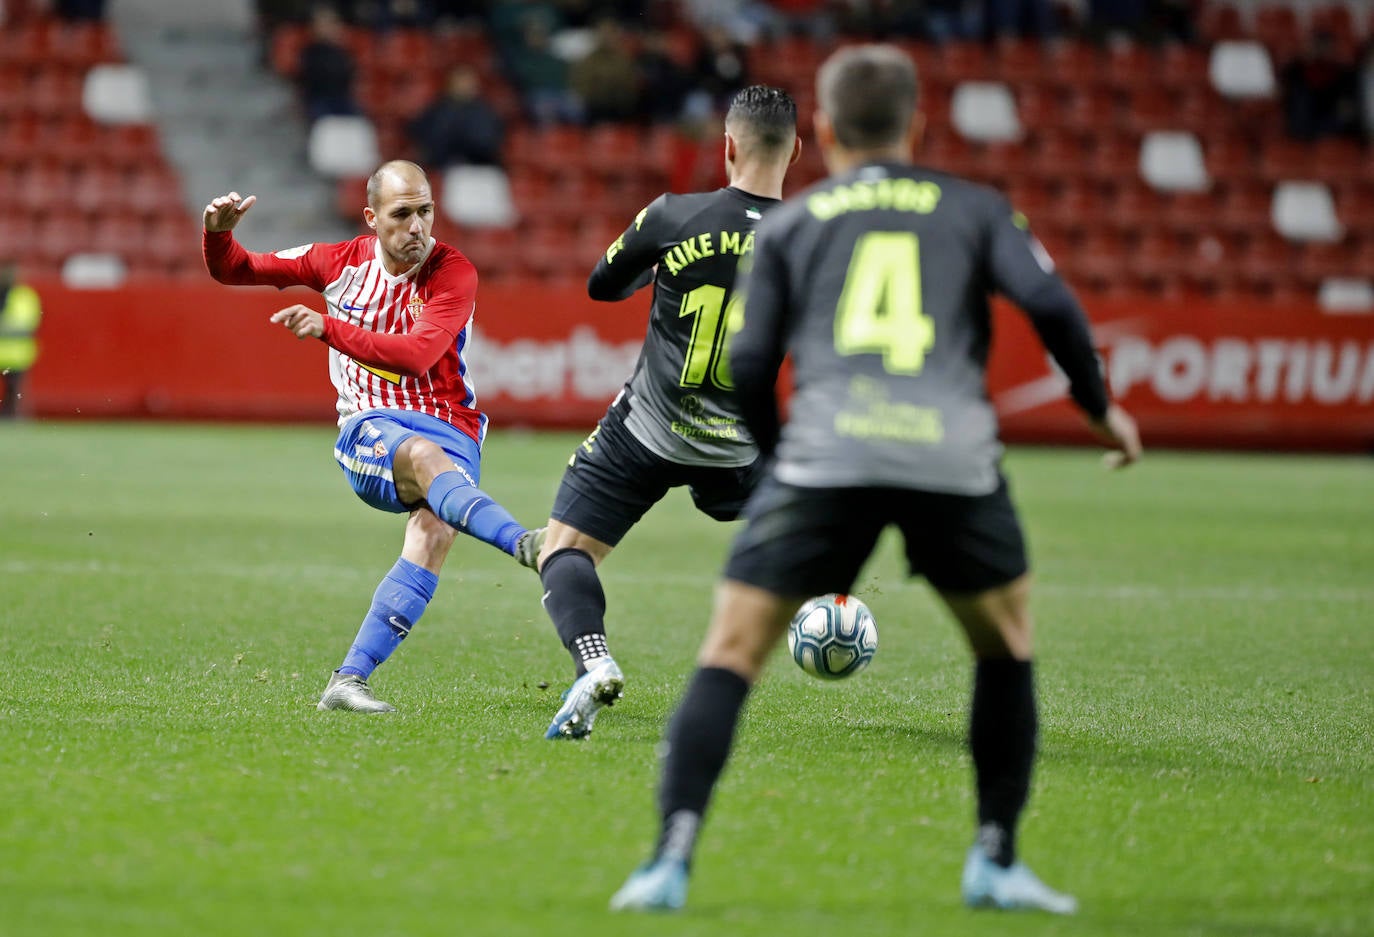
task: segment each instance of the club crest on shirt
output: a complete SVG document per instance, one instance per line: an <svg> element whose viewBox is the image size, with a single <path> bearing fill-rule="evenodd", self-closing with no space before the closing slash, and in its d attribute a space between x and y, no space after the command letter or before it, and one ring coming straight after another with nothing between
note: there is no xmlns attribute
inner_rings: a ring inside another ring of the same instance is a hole
<svg viewBox="0 0 1374 937"><path fill-rule="evenodd" d="M387 455L387 449L384 443L380 440L373 444L372 450L375 457L382 458Z"/></svg>
<svg viewBox="0 0 1374 937"><path fill-rule="evenodd" d="M413 319L417 319L422 315L424 307L424 301L420 296L416 295L411 298L408 304L409 311Z"/></svg>

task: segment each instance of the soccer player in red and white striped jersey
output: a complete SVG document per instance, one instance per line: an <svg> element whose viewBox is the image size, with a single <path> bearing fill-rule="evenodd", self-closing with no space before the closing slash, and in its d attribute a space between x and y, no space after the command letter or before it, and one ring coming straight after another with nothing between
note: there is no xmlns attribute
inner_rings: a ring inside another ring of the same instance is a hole
<svg viewBox="0 0 1374 937"><path fill-rule="evenodd" d="M364 219L376 233L336 244L309 244L269 254L246 251L231 232L257 198L229 192L205 206L203 246L207 268L216 280L229 284L312 287L325 297L326 313L296 303L270 317L298 338L317 337L329 347L330 376L338 393L339 433L334 455L359 498L381 510L409 515L401 556L380 584L346 659L330 680L318 707L384 713L394 708L375 697L366 680L407 635L434 596L439 571L459 530L493 545L532 567L543 531L529 531L479 487L480 452L488 420L476 407L476 396L463 354L470 338L477 282L475 267L458 250L431 237L435 201L422 168L408 161L389 161L369 179Z"/></svg>

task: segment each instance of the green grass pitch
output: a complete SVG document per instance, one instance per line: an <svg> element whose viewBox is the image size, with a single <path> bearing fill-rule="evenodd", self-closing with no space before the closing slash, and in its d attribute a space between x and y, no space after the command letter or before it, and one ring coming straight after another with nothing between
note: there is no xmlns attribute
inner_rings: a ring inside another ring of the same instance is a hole
<svg viewBox="0 0 1374 937"><path fill-rule="evenodd" d="M1153 453L1128 474L1104 474L1091 450L1015 449L1007 460L1036 565L1043 748L1022 838L1023 856L1050 883L1079 895L1083 910L1073 919L966 912L958 903L957 876L971 833L970 769L963 742L969 666L958 636L922 583L902 579L895 542L886 539L855 590L873 607L882 639L874 665L850 683L821 685L779 656L752 701L702 840L688 911L674 918L611 916L605 902L646 850L654 832L655 744L693 661L730 528L697 515L679 491L652 512L604 567L612 648L629 677L626 696L583 745L541 739L571 668L540 608L537 578L487 546L460 539L426 618L373 684L402 711L387 718L316 712L314 702L399 546L401 522L358 503L331 462L331 428L33 424L0 426L6 458L0 477L0 738L0 933L10 937L77 935L803 935L1374 935L1374 465L1368 459ZM495 432L488 442L483 486L529 522L543 521L575 435Z"/></svg>

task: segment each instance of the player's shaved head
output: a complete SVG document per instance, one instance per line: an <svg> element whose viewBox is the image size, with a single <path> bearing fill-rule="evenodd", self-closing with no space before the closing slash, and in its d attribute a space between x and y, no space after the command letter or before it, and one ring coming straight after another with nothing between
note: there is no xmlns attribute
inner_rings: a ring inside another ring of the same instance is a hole
<svg viewBox="0 0 1374 937"><path fill-rule="evenodd" d="M836 139L842 146L854 150L878 149L900 143L910 127L918 99L918 81L915 67L909 56L891 45L873 44L844 48L831 55L820 68L817 79L817 93L820 109L829 117Z"/></svg>
<svg viewBox="0 0 1374 937"><path fill-rule="evenodd" d="M376 211L382 204L384 193L389 190L425 187L429 185L425 171L417 164L407 160L391 160L381 165L368 180L366 191L368 205Z"/></svg>
<svg viewBox="0 0 1374 937"><path fill-rule="evenodd" d="M796 134L797 110L795 102L787 92L778 88L761 85L752 85L741 90L733 98L725 118L725 128L739 143L746 153L755 150L766 151L770 154L792 151Z"/></svg>

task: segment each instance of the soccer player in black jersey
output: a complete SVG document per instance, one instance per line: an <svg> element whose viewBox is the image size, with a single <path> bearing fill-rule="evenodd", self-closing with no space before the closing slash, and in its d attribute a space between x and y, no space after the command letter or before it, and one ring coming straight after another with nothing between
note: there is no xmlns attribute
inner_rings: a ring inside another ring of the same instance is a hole
<svg viewBox="0 0 1374 937"><path fill-rule="evenodd" d="M905 55L890 46L858 46L833 54L818 73L817 139L831 176L772 211L760 228L752 268L744 285L744 320L729 349L738 407L771 467L746 508L746 525L732 546L696 671L669 725L659 800L662 824L655 852L611 900L616 909L657 910L681 907L699 824L727 758L744 699L805 595L848 591L884 527L894 523L903 535L910 570L927 578L962 627L975 659L969 732L977 799L977 834L965 861L962 888L967 905L1071 913L1076 901L1045 886L1015 856L1015 833L1029 789L1037 735L1027 560L1020 526L1001 471L996 419L984 386L990 334L988 294L1001 291L1021 307L1070 381L1070 393L1118 466L1138 459L1141 447L1132 417L1109 400L1082 310L1018 215L995 191L911 164L920 129L915 68ZM773 389L784 354L791 354L795 394L783 425Z"/></svg>
<svg viewBox="0 0 1374 937"><path fill-rule="evenodd" d="M661 195L643 210L600 259L588 280L588 294L598 301L619 302L652 282L653 296L646 338L635 371L590 436L572 453L555 500L539 561L544 606L574 662L576 677L546 733L548 739L580 739L590 734L597 711L621 697L625 677L608 650L605 631L605 597L596 569L642 515L672 487L687 486L699 510L718 520L735 520L759 477L758 449L735 408L723 348L729 333L736 269L753 248L755 224L781 199L784 175L800 153L794 101L780 89L751 85L736 94L725 118L724 156L729 186L707 194Z"/></svg>

